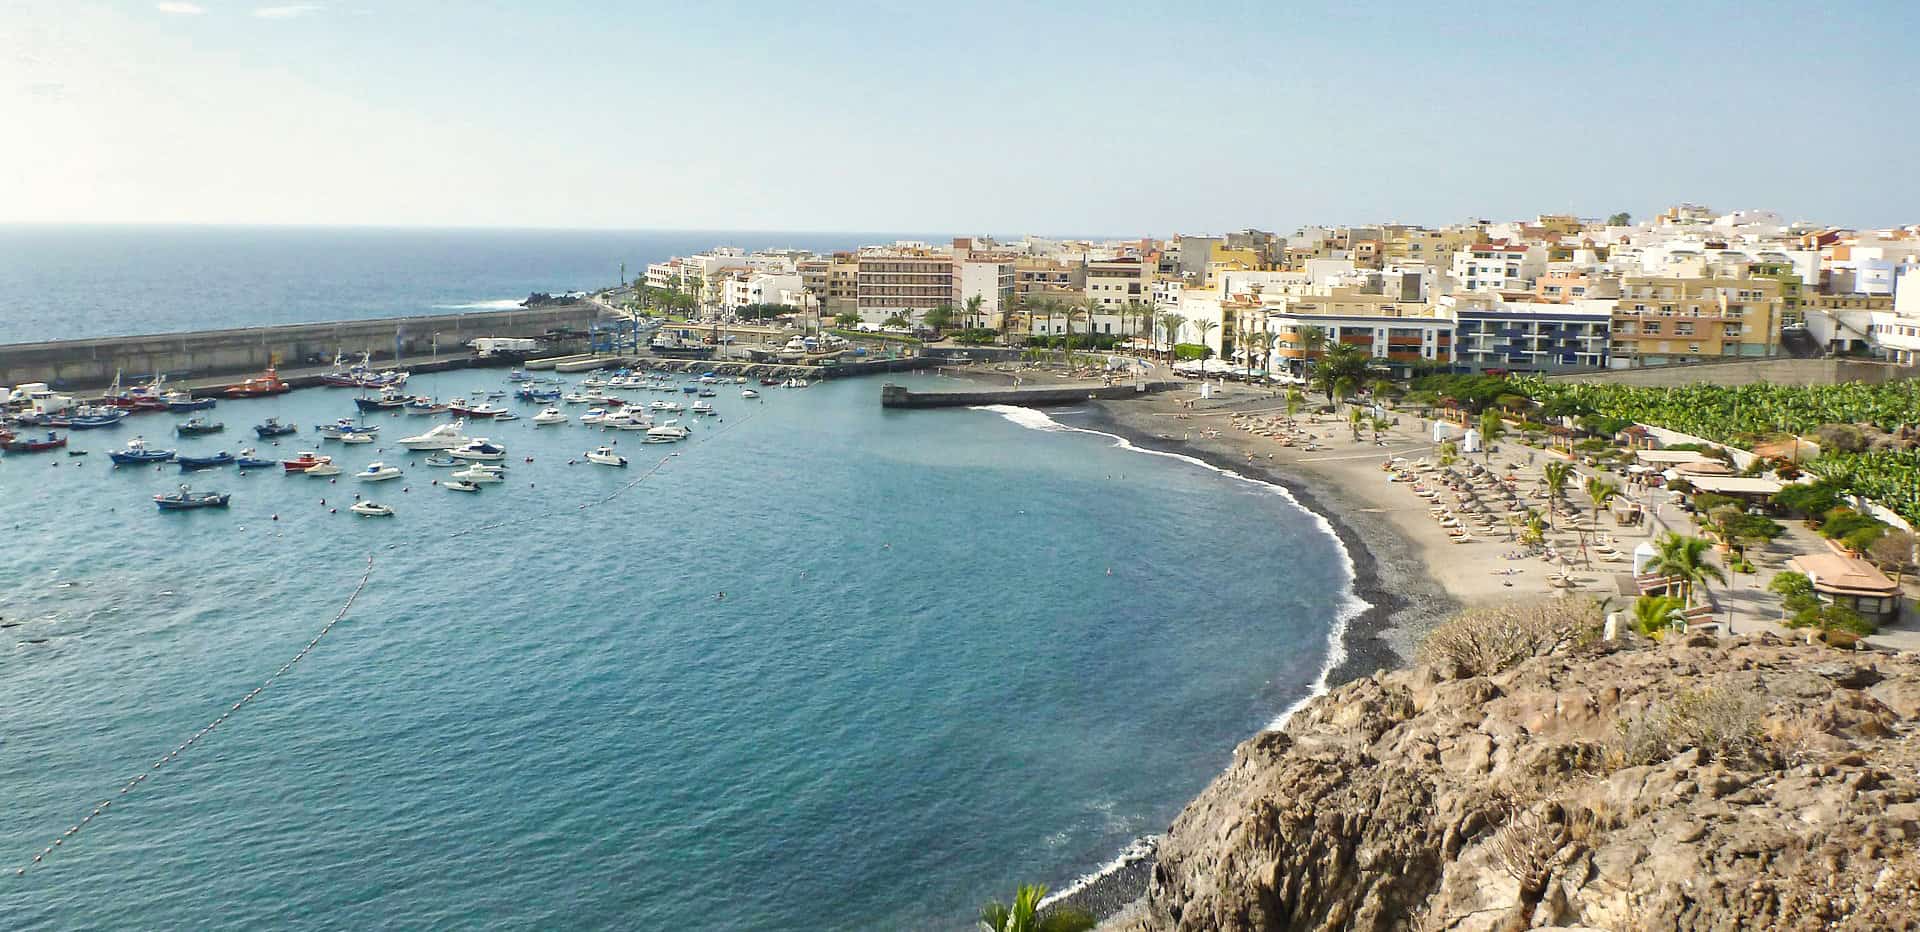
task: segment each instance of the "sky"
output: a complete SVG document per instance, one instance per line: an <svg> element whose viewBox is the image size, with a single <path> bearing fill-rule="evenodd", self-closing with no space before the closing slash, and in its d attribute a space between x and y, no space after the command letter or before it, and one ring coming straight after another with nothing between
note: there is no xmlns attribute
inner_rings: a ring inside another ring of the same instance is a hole
<svg viewBox="0 0 1920 932"><path fill-rule="evenodd" d="M1789 218L1863 227L1920 222L1920 120L1913 119L1920 2L1749 2L1371 3L850 3L345 0L0 0L0 221L781 230L914 230L1133 235L1388 221L1432 224L1555 213L1647 215L1676 202L1777 210Z"/></svg>

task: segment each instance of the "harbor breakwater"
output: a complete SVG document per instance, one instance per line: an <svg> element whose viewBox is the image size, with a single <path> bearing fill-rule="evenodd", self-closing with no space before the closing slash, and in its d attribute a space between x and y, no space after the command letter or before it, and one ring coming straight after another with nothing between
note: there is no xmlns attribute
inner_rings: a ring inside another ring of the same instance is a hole
<svg viewBox="0 0 1920 932"><path fill-rule="evenodd" d="M0 345L0 385L45 382L64 391L105 386L119 373L129 379L161 374L176 379L255 373L268 367L294 365L311 358L370 352L375 359L390 359L458 348L474 338L540 336L552 330L583 330L599 316L600 310L589 302L540 308L198 331L179 333Z"/></svg>
<svg viewBox="0 0 1920 932"><path fill-rule="evenodd" d="M904 386L892 384L883 386L881 396L882 406L888 408L925 408L1006 405L1029 407L1065 405L1094 400L1120 399L1179 387L1180 383L1158 381L1135 384L1078 386L949 392L915 392Z"/></svg>

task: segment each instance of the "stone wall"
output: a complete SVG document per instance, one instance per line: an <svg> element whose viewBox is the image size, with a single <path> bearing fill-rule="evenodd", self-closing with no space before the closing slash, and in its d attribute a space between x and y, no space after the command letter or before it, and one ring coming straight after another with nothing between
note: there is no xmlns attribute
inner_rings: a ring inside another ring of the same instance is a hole
<svg viewBox="0 0 1920 932"><path fill-rule="evenodd" d="M106 386L119 371L129 381L163 373L174 379L255 373L270 366L294 366L310 355L358 354L370 350L376 360L393 358L397 344L403 357L455 349L480 336L536 336L554 328L583 329L598 316L598 308L588 303L549 308L378 319L6 345L0 347L0 386L44 381L64 390Z"/></svg>
<svg viewBox="0 0 1920 932"><path fill-rule="evenodd" d="M1876 384L1894 380L1920 378L1920 369L1864 360L1823 358L1819 359L1772 358L1731 360L1633 369L1589 371L1545 376L1547 380L1622 384L1647 387L1670 387L1704 382L1731 386L1765 382L1784 385L1820 385L1854 381Z"/></svg>

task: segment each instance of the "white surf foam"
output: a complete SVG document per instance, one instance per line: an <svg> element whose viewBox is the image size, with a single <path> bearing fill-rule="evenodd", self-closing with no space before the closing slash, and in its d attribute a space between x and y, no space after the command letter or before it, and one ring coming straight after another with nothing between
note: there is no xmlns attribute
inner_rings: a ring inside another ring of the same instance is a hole
<svg viewBox="0 0 1920 932"><path fill-rule="evenodd" d="M515 298L504 298L453 304L436 304L432 306L437 309L460 310L508 310L519 309L525 299Z"/></svg>
<svg viewBox="0 0 1920 932"><path fill-rule="evenodd" d="M1131 451L1183 461L1221 475L1262 487L1283 498L1291 505L1312 518L1319 529L1334 545L1341 557L1346 578L1343 598L1328 634L1327 654L1307 694L1284 710L1267 726L1267 730L1277 730L1307 702L1327 692L1330 675L1348 658L1346 638L1351 621L1373 606L1356 594L1357 570L1351 554L1326 517L1306 507L1284 486L1220 467L1189 455L1140 447L1123 437L1101 431L1061 424L1045 413L1036 409L1006 405L988 405L972 409L995 413L1020 426L1040 431L1085 433L1108 438L1117 447Z"/></svg>
<svg viewBox="0 0 1920 932"><path fill-rule="evenodd" d="M1050 892L1038 905L1042 909L1075 895L1088 888L1101 879L1143 858L1155 854L1161 835L1149 835L1137 839L1130 844L1115 858L1077 879L1060 890Z"/></svg>

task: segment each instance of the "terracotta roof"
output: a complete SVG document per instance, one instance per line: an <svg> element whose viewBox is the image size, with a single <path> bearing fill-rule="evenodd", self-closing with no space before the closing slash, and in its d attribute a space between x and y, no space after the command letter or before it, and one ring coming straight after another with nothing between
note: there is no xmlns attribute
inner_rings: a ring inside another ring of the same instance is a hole
<svg viewBox="0 0 1920 932"><path fill-rule="evenodd" d="M1863 560L1836 554L1812 554L1793 557L1789 562L1794 569L1807 575L1813 580L1816 590L1829 593L1878 596L1899 595L1899 588L1881 572Z"/></svg>

